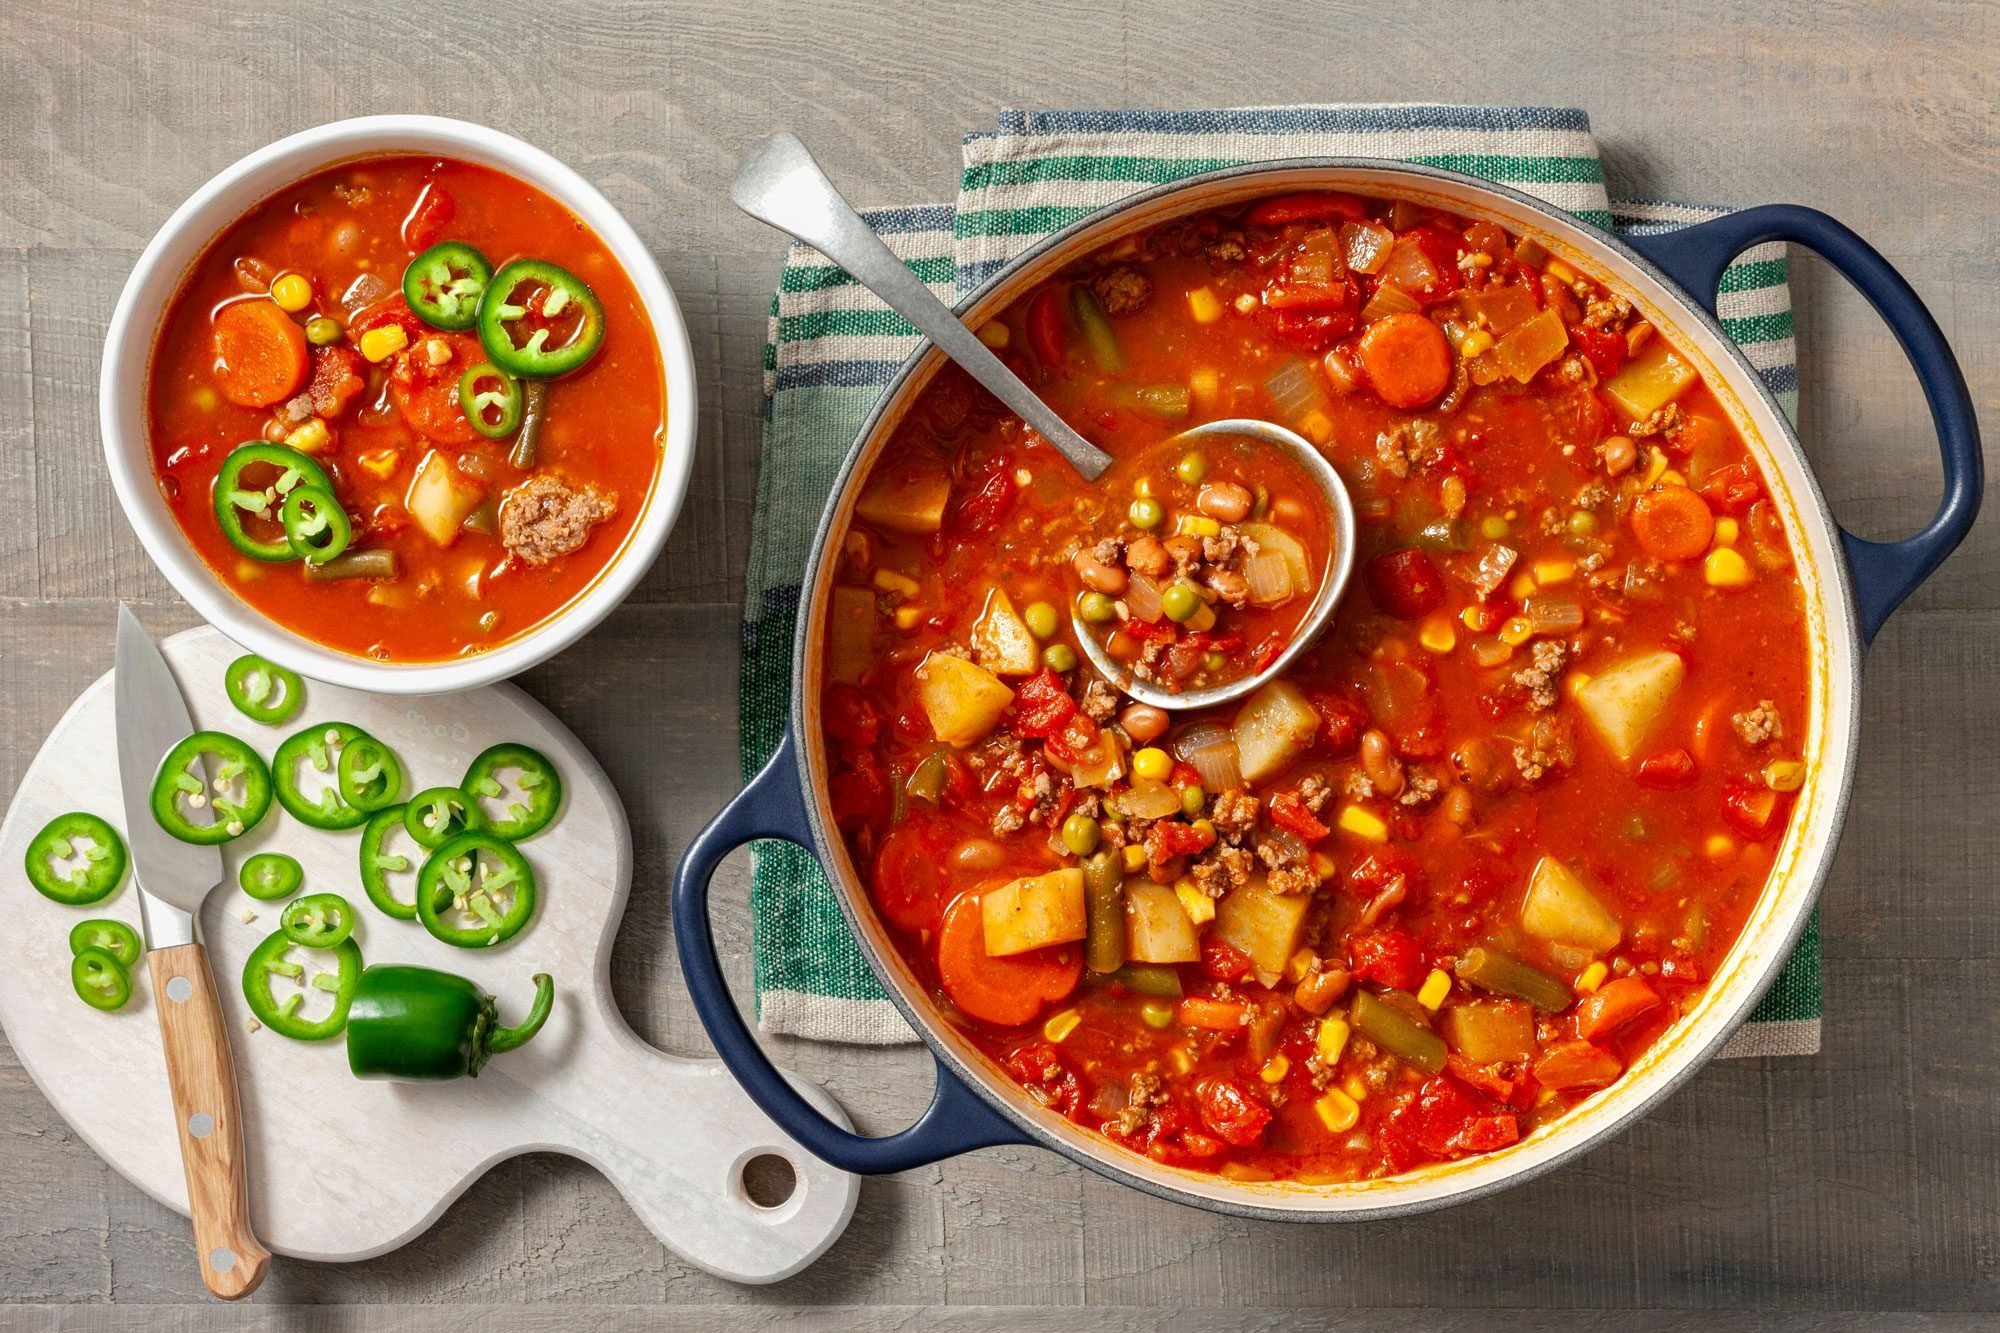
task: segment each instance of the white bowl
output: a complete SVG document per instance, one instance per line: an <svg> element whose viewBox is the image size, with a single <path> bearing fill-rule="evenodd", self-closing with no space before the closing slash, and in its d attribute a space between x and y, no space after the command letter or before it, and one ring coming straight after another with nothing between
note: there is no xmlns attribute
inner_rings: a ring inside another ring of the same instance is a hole
<svg viewBox="0 0 2000 1333"><path fill-rule="evenodd" d="M502 132L449 118L394 115L349 119L302 131L240 159L197 190L154 236L125 285L111 319L102 362L99 407L106 460L120 504L150 556L174 586L207 620L243 646L314 680L386 694L428 694L470 689L518 674L562 650L595 626L638 584L663 547L683 501L695 449L697 402L691 346L678 305L650 252L622 215L589 182L545 152ZM147 401L148 369L157 332L183 280L209 244L253 206L295 182L342 161L392 154L435 154L489 166L526 181L564 205L596 233L632 280L656 335L665 375L666 433L660 472L637 521L604 571L572 602L533 629L487 652L440 663L387 664L333 650L276 624L229 589L185 539L159 488L152 460Z"/></svg>

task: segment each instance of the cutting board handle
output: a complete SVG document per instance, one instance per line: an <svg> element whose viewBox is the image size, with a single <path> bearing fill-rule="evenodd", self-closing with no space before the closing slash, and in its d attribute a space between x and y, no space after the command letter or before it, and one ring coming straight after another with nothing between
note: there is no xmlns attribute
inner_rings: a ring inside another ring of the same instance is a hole
<svg viewBox="0 0 2000 1333"><path fill-rule="evenodd" d="M257 1239L249 1221L243 1127L231 1050L204 947L196 942L153 950L148 956L174 1105L196 1247L205 1284L218 1297L235 1301L258 1288L269 1269L270 1253Z"/></svg>

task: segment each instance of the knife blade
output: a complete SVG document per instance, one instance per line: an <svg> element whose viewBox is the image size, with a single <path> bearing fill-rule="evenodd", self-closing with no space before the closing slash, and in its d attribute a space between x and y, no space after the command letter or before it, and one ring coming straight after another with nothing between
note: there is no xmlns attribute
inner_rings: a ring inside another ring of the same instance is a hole
<svg viewBox="0 0 2000 1333"><path fill-rule="evenodd" d="M120 605L116 645L114 690L119 776L133 876L139 890L147 953L188 1192L189 1209L203 1281L215 1295L233 1300L254 1292L267 1272L270 1255L250 1227L242 1115L229 1041L207 956L194 924L206 895L223 880L223 860L216 846L185 843L167 833L154 816L149 795L165 753L194 731L191 715L166 660L126 605ZM201 760L204 786L213 778Z"/></svg>

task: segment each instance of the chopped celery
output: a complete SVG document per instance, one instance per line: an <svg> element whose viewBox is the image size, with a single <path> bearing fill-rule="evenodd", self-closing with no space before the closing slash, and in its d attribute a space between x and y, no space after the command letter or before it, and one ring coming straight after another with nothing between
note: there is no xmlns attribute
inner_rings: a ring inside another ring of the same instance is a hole
<svg viewBox="0 0 2000 1333"><path fill-rule="evenodd" d="M1425 1073L1436 1073L1444 1067L1447 1054L1446 1044L1438 1035L1399 1011L1385 998L1363 990L1357 991L1351 1009L1351 1020L1355 1029L1389 1052Z"/></svg>
<svg viewBox="0 0 2000 1333"><path fill-rule="evenodd" d="M1561 1012L1573 1002L1574 996L1569 987L1555 977L1505 954L1483 947L1468 949L1455 966L1456 975L1469 983L1495 994L1526 1000L1537 1008L1550 1012Z"/></svg>

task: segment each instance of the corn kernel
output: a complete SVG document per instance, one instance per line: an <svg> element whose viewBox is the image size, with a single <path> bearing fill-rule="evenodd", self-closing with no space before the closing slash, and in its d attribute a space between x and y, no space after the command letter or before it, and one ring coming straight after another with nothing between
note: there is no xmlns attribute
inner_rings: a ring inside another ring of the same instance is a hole
<svg viewBox="0 0 2000 1333"><path fill-rule="evenodd" d="M1593 961L1575 981L1575 990L1585 994L1595 993L1608 977L1609 969L1603 961Z"/></svg>
<svg viewBox="0 0 2000 1333"><path fill-rule="evenodd" d="M1234 309L1240 314L1247 315L1255 311L1259 304L1257 298L1253 295L1247 293L1238 296L1233 303Z"/></svg>
<svg viewBox="0 0 2000 1333"><path fill-rule="evenodd" d="M1196 925L1208 924L1216 915L1216 902L1190 881L1184 879L1175 885L1175 892L1189 920Z"/></svg>
<svg viewBox="0 0 2000 1333"><path fill-rule="evenodd" d="M304 276L294 273L287 273L275 280L268 291L280 308L289 313L295 313L304 309L312 302L311 284Z"/></svg>
<svg viewBox="0 0 2000 1333"><path fill-rule="evenodd" d="M1324 445L1332 438L1333 422L1323 411L1313 410L1306 415L1300 424L1300 432L1315 444Z"/></svg>
<svg viewBox="0 0 2000 1333"><path fill-rule="evenodd" d="M1308 862L1315 876L1323 881L1332 877L1338 866L1330 855L1321 851L1313 851Z"/></svg>
<svg viewBox="0 0 2000 1333"><path fill-rule="evenodd" d="M1499 638L1507 645L1517 647L1527 642L1534 634L1532 622L1521 616L1510 617L1499 632Z"/></svg>
<svg viewBox="0 0 2000 1333"><path fill-rule="evenodd" d="M1749 566L1740 553L1728 547L1717 547L1709 552L1703 563L1704 580L1711 586L1719 588L1741 588L1751 583L1754 576Z"/></svg>
<svg viewBox="0 0 2000 1333"><path fill-rule="evenodd" d="M997 350L1007 348L1011 339L1011 332L1008 326L999 320L992 320L982 325L977 331L980 341L990 348Z"/></svg>
<svg viewBox="0 0 2000 1333"><path fill-rule="evenodd" d="M1143 845L1136 843L1129 843L1121 848L1121 857L1124 870L1128 872L1137 872L1146 866L1146 855Z"/></svg>
<svg viewBox="0 0 2000 1333"><path fill-rule="evenodd" d="M390 324L370 329L362 334L359 341L359 347L365 359L372 363L379 363L408 347L408 335L400 325Z"/></svg>
<svg viewBox="0 0 2000 1333"><path fill-rule="evenodd" d="M1154 746L1147 746L1135 752L1132 756L1133 771L1138 778L1149 781L1158 782L1164 781L1172 771L1172 758L1163 750Z"/></svg>
<svg viewBox="0 0 2000 1333"><path fill-rule="evenodd" d="M1388 830L1386 823L1375 814L1357 805L1348 805L1341 810L1336 824L1341 830L1370 841L1379 842L1386 841Z"/></svg>
<svg viewBox="0 0 2000 1333"><path fill-rule="evenodd" d="M1445 478L1439 487L1440 503L1447 516L1455 518L1463 511L1468 498L1467 486L1463 478L1454 474Z"/></svg>
<svg viewBox="0 0 2000 1333"><path fill-rule="evenodd" d="M1449 617L1434 617L1425 622L1419 632L1419 642L1428 651L1439 654L1451 652L1456 645L1456 635Z"/></svg>
<svg viewBox="0 0 2000 1333"><path fill-rule="evenodd" d="M1657 449L1648 451L1648 470L1641 484L1642 489L1650 487L1658 482L1666 472L1668 466L1665 454Z"/></svg>
<svg viewBox="0 0 2000 1333"><path fill-rule="evenodd" d="M1740 535L1740 525L1736 519L1725 516L1715 521L1713 540L1715 545L1725 547L1734 546Z"/></svg>
<svg viewBox="0 0 2000 1333"><path fill-rule="evenodd" d="M1509 586L1509 593L1516 601L1524 601L1536 591L1538 586L1532 572L1524 570L1513 578Z"/></svg>
<svg viewBox="0 0 2000 1333"><path fill-rule="evenodd" d="M1802 786L1806 772L1804 763L1794 760L1776 760L1768 764L1763 771L1763 779L1770 789L1780 792L1794 792Z"/></svg>
<svg viewBox="0 0 2000 1333"><path fill-rule="evenodd" d="M1216 835L1215 827L1211 819L1204 817L1193 821L1191 826L1206 837L1212 840Z"/></svg>
<svg viewBox="0 0 2000 1333"><path fill-rule="evenodd" d="M1427 1009L1434 1011L1438 1009L1450 991L1451 983L1450 975L1440 969L1433 969L1426 978L1417 994L1418 1001Z"/></svg>
<svg viewBox="0 0 2000 1333"><path fill-rule="evenodd" d="M1350 1036L1350 1024L1345 1020L1335 1016L1321 1020L1316 1037L1315 1052L1323 1067L1330 1070L1338 1064Z"/></svg>
<svg viewBox="0 0 2000 1333"><path fill-rule="evenodd" d="M1462 358L1469 359L1476 357L1491 349L1495 342L1493 335L1485 329L1473 329L1466 334L1459 344L1459 351Z"/></svg>
<svg viewBox="0 0 2000 1333"><path fill-rule="evenodd" d="M1573 576L1575 568L1574 563L1568 560L1547 560L1534 563L1532 571L1537 584L1544 587L1558 585L1568 582Z"/></svg>
<svg viewBox="0 0 2000 1333"><path fill-rule="evenodd" d="M358 462L363 469L380 479L386 479L393 475L400 464L400 450L385 447L367 451L360 455Z"/></svg>
<svg viewBox="0 0 2000 1333"><path fill-rule="evenodd" d="M1189 386L1191 394L1196 404L1205 406L1213 403L1220 394L1219 372L1211 368L1198 368L1189 374Z"/></svg>
<svg viewBox="0 0 2000 1333"><path fill-rule="evenodd" d="M1483 609L1478 606L1468 606L1459 614L1459 621L1469 630L1477 632L1485 625Z"/></svg>
<svg viewBox="0 0 2000 1333"><path fill-rule="evenodd" d="M1338 1089L1330 1089L1315 1102L1315 1111L1330 1133L1343 1133L1353 1128L1359 1119L1360 1107L1355 1099Z"/></svg>
<svg viewBox="0 0 2000 1333"><path fill-rule="evenodd" d="M1177 1073L1184 1075L1192 1072L1195 1062L1194 1056L1191 1050L1185 1045L1180 1045L1173 1048L1168 1056Z"/></svg>
<svg viewBox="0 0 2000 1333"><path fill-rule="evenodd" d="M1704 846L1704 851L1711 860L1723 860L1735 851L1735 843L1725 835L1716 834L1709 837Z"/></svg>
<svg viewBox="0 0 2000 1333"><path fill-rule="evenodd" d="M894 623L898 629L907 631L916 628L923 618L923 609L917 606L907 604L898 607L894 613Z"/></svg>
<svg viewBox="0 0 2000 1333"><path fill-rule="evenodd" d="M1352 1074L1343 1082L1342 1087L1347 1095L1357 1102L1365 1101L1368 1096L1368 1087L1358 1074Z"/></svg>
<svg viewBox="0 0 2000 1333"><path fill-rule="evenodd" d="M1195 612L1184 624L1184 628L1190 633L1205 633L1213 629L1219 619L1212 605L1204 604L1196 608ZM1217 667L1210 667L1209 670L1217 670Z"/></svg>
<svg viewBox="0 0 2000 1333"><path fill-rule="evenodd" d="M1311 974L1317 956L1310 949L1300 948L1293 953L1287 961L1283 974L1285 980L1295 985Z"/></svg>
<svg viewBox="0 0 2000 1333"><path fill-rule="evenodd" d="M1188 292L1187 299L1191 317L1199 324L1212 324L1221 318L1223 311L1220 301L1209 287L1204 286Z"/></svg>
<svg viewBox="0 0 2000 1333"><path fill-rule="evenodd" d="M300 452L309 454L316 453L328 447L331 442L330 434L324 421L314 417L292 431L284 438L285 445Z"/></svg>
<svg viewBox="0 0 2000 1333"><path fill-rule="evenodd" d="M898 571L887 569L877 569L873 575L872 581L877 588L907 597L914 597L920 590L920 586L916 580Z"/></svg>
<svg viewBox="0 0 2000 1333"><path fill-rule="evenodd" d="M1565 284L1571 284L1577 280L1578 274L1570 265L1558 258L1551 257L1544 266L1544 271L1550 276Z"/></svg>
<svg viewBox="0 0 2000 1333"><path fill-rule="evenodd" d="M1177 517L1176 535L1189 535L1201 537L1210 537L1219 536L1220 524L1218 520L1206 516L1183 514Z"/></svg>
<svg viewBox="0 0 2000 1333"><path fill-rule="evenodd" d="M1260 1079L1268 1084L1281 1083L1290 1070L1290 1061L1283 1053L1275 1053L1259 1071Z"/></svg>
<svg viewBox="0 0 2000 1333"><path fill-rule="evenodd" d="M1043 1036L1052 1043L1061 1043L1081 1024L1081 1014L1076 1009L1067 1009L1049 1018L1044 1025Z"/></svg>

